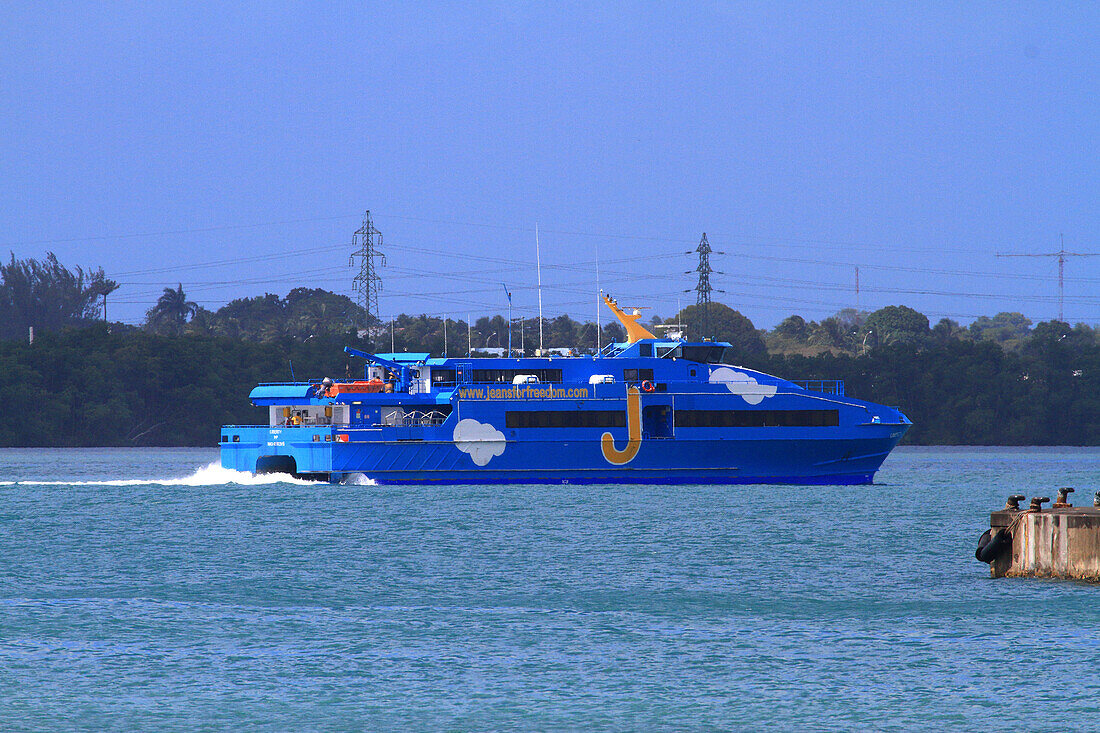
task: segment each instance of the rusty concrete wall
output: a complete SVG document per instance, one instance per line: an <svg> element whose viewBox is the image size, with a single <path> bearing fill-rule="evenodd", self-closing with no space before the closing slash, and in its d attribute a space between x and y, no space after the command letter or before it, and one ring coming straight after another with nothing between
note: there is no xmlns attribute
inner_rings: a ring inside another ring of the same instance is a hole
<svg viewBox="0 0 1100 733"><path fill-rule="evenodd" d="M1052 577L1100 581L1100 509L1092 507L1066 507L1034 512L996 512L991 515L991 526L998 527L1012 526L1012 553L1006 552L989 566L992 577Z"/></svg>

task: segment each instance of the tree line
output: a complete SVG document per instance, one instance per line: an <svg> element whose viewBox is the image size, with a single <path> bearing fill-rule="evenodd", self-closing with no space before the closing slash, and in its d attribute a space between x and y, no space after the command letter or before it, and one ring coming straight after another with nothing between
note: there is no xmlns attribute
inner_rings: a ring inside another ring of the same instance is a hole
<svg viewBox="0 0 1100 733"><path fill-rule="evenodd" d="M0 267L0 397L8 420L0 421L0 446L212 445L222 424L260 423L265 417L246 397L256 382L352 375L360 368L342 353L343 345L378 351L426 351L435 355L481 353L507 345L508 320L500 315L467 321L404 314L386 323L366 323L357 305L344 295L299 287L286 294L235 300L211 312L188 300L182 284L167 288L139 327L101 320L105 298L118 286L97 270L68 270L51 254L43 261L16 261ZM756 329L748 318L724 304L689 306L671 318L652 317L649 324L683 328L688 338L710 337L735 344L742 365L792 379L844 379L848 395L900 407L915 422L905 441L918 444L1098 445L1100 436L1100 332L1086 325L1049 321L1034 324L1020 313L1000 313L963 326L947 318L931 325L926 316L906 306L889 306L870 312L848 309L815 323L793 314L771 330ZM541 322L545 347L594 351L598 327L564 315ZM531 353L538 340L538 320L512 324L512 345ZM600 344L624 338L619 324L603 324ZM26 339L29 326L37 330L33 345Z"/></svg>

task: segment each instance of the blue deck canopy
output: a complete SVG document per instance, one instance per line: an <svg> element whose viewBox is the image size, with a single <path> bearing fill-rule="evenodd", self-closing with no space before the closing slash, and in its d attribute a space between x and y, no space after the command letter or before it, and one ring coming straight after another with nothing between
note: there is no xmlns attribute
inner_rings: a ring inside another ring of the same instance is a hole
<svg viewBox="0 0 1100 733"><path fill-rule="evenodd" d="M286 404L290 401L306 401L312 396L313 384L286 384L284 385L261 385L254 388L250 393L249 398L256 404Z"/></svg>
<svg viewBox="0 0 1100 733"><path fill-rule="evenodd" d="M389 353L379 353L372 355L386 360L401 363L418 363L427 361L431 356L429 352L391 352Z"/></svg>

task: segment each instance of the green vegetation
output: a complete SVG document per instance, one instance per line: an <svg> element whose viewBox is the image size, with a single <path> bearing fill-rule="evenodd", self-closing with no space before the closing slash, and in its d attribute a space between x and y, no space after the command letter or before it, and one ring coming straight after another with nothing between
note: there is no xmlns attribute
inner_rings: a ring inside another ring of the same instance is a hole
<svg viewBox="0 0 1100 733"><path fill-rule="evenodd" d="M299 287L283 298L275 295L236 300L213 312L191 304L181 284L166 288L141 328L100 321L101 303L117 286L99 271L67 270L50 254L44 262L14 260L0 267L0 400L6 420L0 422L0 446L54 446L215 445L220 425L264 421L263 410L251 406L246 395L257 382L353 375L342 346L381 351L402 350L457 354L506 346L508 327L505 317L479 318L475 323L409 315L357 329L363 314L347 296ZM1100 333L1087 326L1051 321L1034 325L1019 312L980 318L966 328L946 318L931 327L926 316L906 306L891 306L869 313L847 309L817 323L793 314L771 331L758 331L746 317L725 305L712 303L709 320L714 337L736 345L743 365L794 379L844 379L848 395L901 407L915 422L905 441L919 444L1100 445ZM590 350L596 347L596 325L561 316L543 321L544 345ZM691 305L663 324L682 323L689 337L700 336L701 309ZM538 342L538 322L532 318L522 325L528 353ZM624 338L619 324L604 325L600 343ZM513 346L520 348L519 324L513 329ZM27 327L35 327L35 342L28 344Z"/></svg>
<svg viewBox="0 0 1100 733"><path fill-rule="evenodd" d="M80 267L70 270L60 265L54 253L49 253L44 261L11 259L7 265L0 265L0 339L26 338L31 327L41 330L55 330L70 325L89 323L101 314L97 297L105 297L119 285L105 277L102 269L86 272Z"/></svg>

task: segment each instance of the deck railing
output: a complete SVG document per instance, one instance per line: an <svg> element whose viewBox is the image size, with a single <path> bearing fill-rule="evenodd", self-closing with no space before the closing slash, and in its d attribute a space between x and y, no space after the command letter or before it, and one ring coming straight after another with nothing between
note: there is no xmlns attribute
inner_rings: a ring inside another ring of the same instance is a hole
<svg viewBox="0 0 1100 733"><path fill-rule="evenodd" d="M827 394L839 396L845 396L844 380L838 380L818 379L816 380L790 380L795 384L807 390Z"/></svg>
<svg viewBox="0 0 1100 733"><path fill-rule="evenodd" d="M815 379L813 380L789 380L794 384L809 391L838 396L845 396L845 389L843 380L829 379ZM461 386L484 386L509 387L514 385L507 382L487 382L470 380L462 382L449 381L445 382L432 382L427 391L438 390L444 391L454 389ZM413 380L410 384L410 391L406 394L420 394L425 393L424 385L418 380ZM538 382L539 386L562 384L558 382ZM288 383L263 383L259 386L284 385ZM300 384L313 384L317 382L309 382ZM233 426L237 427L249 427L247 426Z"/></svg>
<svg viewBox="0 0 1100 733"><path fill-rule="evenodd" d="M449 415L436 410L422 411L417 411L413 411L405 412L396 422L376 424L375 427L405 427L428 426L438 426L443 424Z"/></svg>

